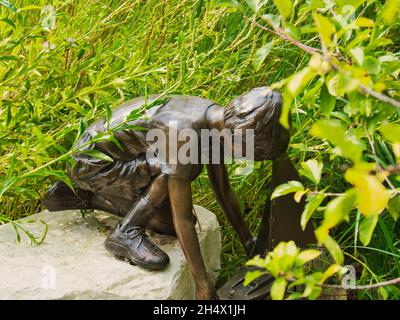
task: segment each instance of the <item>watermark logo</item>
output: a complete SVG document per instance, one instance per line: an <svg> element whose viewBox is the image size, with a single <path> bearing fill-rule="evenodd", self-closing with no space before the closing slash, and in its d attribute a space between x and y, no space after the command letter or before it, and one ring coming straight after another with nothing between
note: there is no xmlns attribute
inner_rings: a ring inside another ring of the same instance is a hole
<svg viewBox="0 0 400 320"><path fill-rule="evenodd" d="M239 129L232 130L228 129L219 130L215 129L203 129L197 130L189 128L180 128L178 121L170 121L166 130L160 129L152 129L147 131L146 136L146 141L149 145L146 154L147 160L156 158L161 165L211 164L232 163L233 160L239 160L240 164L235 173L239 175L248 175L253 171L254 165L254 129L248 129L243 130Z"/></svg>
<svg viewBox="0 0 400 320"><path fill-rule="evenodd" d="M44 265L41 270L42 277L41 280L41 288L49 290L54 290L56 287L56 268L52 265Z"/></svg>
<svg viewBox="0 0 400 320"><path fill-rule="evenodd" d="M343 289L354 289L356 286L356 271L354 266L350 265L345 265L342 270L342 272L344 275L341 282L341 287L342 285Z"/></svg>

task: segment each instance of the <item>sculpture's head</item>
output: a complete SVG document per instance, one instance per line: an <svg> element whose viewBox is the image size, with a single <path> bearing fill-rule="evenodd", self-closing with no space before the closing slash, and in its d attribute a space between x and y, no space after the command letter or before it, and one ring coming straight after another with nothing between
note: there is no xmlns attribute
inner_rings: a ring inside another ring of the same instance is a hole
<svg viewBox="0 0 400 320"><path fill-rule="evenodd" d="M271 159L275 159L285 151L289 142L289 131L282 126L279 121L282 109L282 98L281 94L266 87L261 87L253 89L239 96L232 100L230 104L224 110L225 127L232 130L241 129L243 133L245 129L254 129L254 160L258 161ZM243 144L245 144L245 136L242 137Z"/></svg>

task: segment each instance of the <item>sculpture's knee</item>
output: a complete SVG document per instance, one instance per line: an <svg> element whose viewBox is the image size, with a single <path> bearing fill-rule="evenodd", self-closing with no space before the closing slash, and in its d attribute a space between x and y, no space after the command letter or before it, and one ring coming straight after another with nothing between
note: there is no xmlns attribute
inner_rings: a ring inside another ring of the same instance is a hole
<svg viewBox="0 0 400 320"><path fill-rule="evenodd" d="M168 196L168 187L167 183L168 179L167 175L163 174L160 174L153 179L149 188L146 195L151 203L154 207L161 207L165 202Z"/></svg>

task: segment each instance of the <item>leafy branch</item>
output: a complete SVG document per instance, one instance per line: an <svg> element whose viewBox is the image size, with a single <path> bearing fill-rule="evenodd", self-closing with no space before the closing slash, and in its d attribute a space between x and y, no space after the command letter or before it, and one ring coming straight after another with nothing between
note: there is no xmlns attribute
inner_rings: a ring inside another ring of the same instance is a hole
<svg viewBox="0 0 400 320"><path fill-rule="evenodd" d="M259 28L268 32L276 35L280 37L280 38L289 42L296 46L305 52L311 54L311 55L320 54L323 52L322 50L306 45L299 41L295 39L288 34L281 28L274 26L270 20L267 20L267 22L273 29L264 26L259 23L253 19L251 19L252 23L253 23ZM358 83L359 88L364 94L372 96L377 99L381 101L389 104L399 109L400 109L400 101L394 99L388 96L378 92L368 87L361 83ZM327 61L332 69L341 73L345 74L341 68L333 61L330 54L325 53L324 60ZM249 16L245 18L250 20ZM340 56L339 59L344 60Z"/></svg>
<svg viewBox="0 0 400 320"><path fill-rule="evenodd" d="M0 213L0 222L3 223L11 223L12 226L15 231L16 235L17 242L21 242L21 238L20 231L22 231L30 240L32 245L39 245L43 243L47 235L48 229L48 224L44 221L40 219L39 222L44 225L44 230L41 236L35 236L34 234L24 227L22 225L20 222L14 221L7 217L8 216L2 215ZM33 220L29 220L28 223L30 223L34 222Z"/></svg>

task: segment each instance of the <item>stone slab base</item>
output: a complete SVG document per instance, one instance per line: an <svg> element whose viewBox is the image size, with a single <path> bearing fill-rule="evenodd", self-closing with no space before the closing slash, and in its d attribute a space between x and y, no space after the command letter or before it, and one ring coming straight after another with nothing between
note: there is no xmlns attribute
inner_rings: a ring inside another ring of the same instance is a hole
<svg viewBox="0 0 400 320"><path fill-rule="evenodd" d="M188 265L178 242L174 237L149 232L151 239L170 256L171 263L163 271L149 271L116 259L103 248L103 243L107 234L116 224L120 218L104 212L97 212L84 218L79 211L66 211L52 212L45 211L18 221L24 228L36 235L42 235L44 225L38 221L45 221L49 228L45 241L39 245L31 245L29 239L21 232L21 243L16 242L16 233L10 223L0 226L0 299L195 299L195 287ZM195 206L199 222L196 226L203 256L209 273L212 277L220 267L221 239L219 225L213 213L199 206Z"/></svg>

